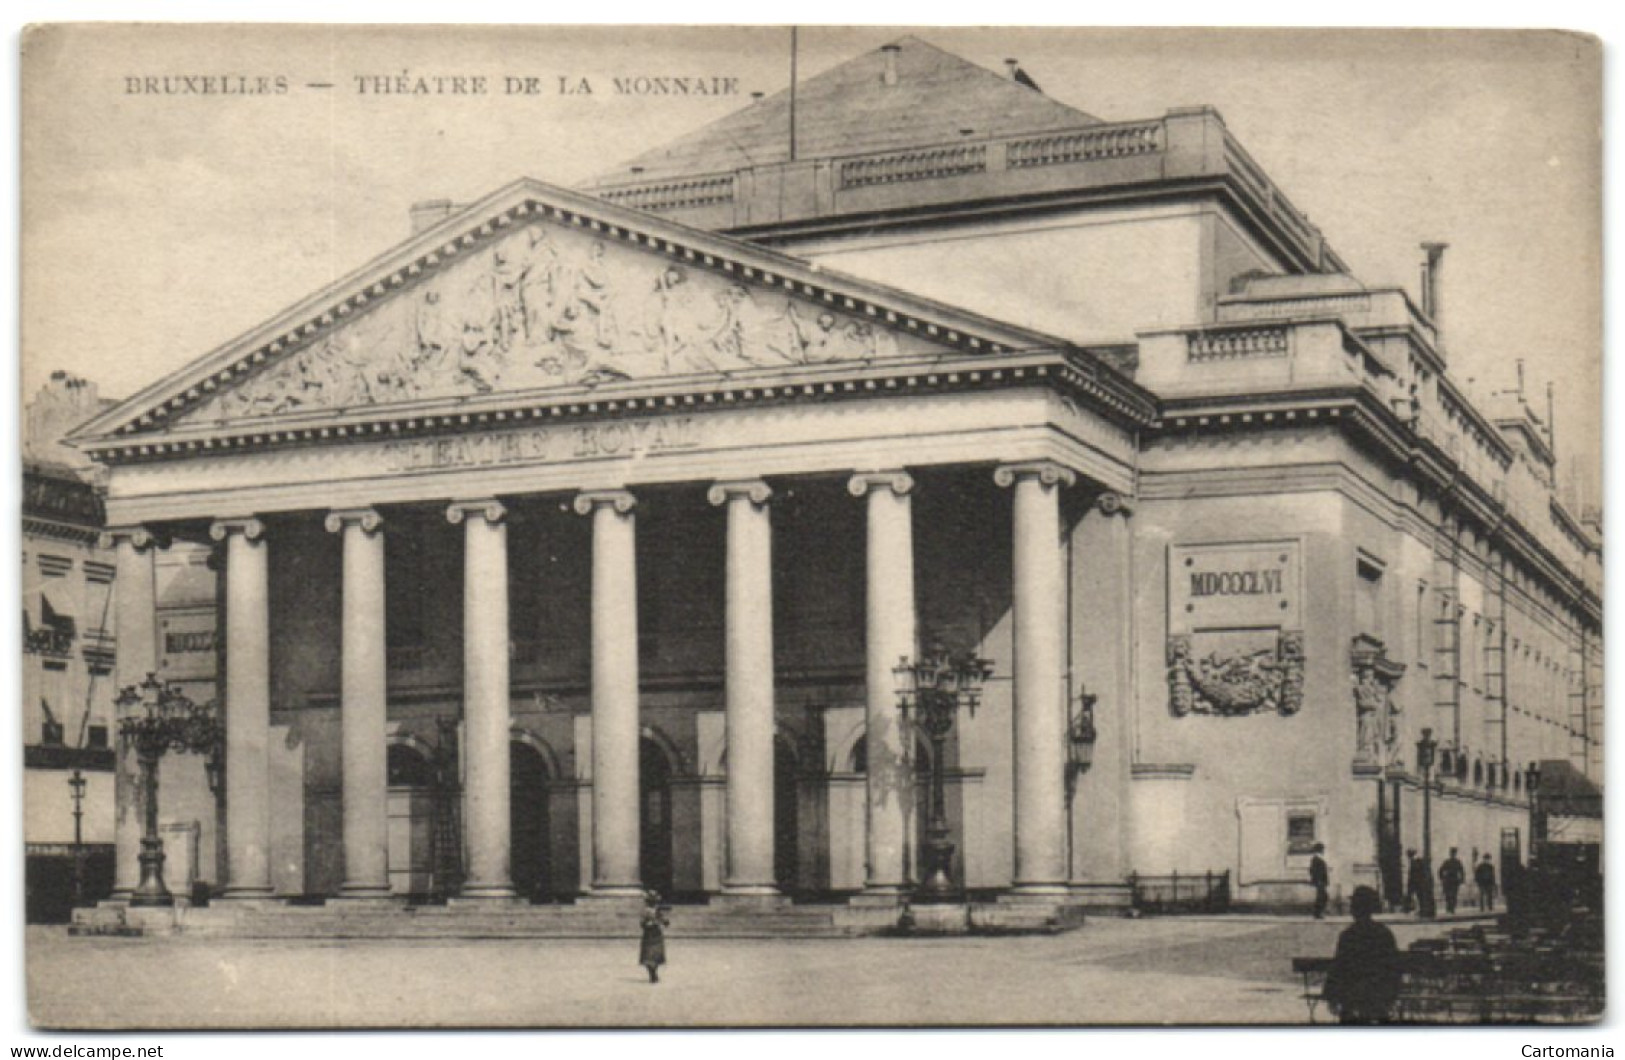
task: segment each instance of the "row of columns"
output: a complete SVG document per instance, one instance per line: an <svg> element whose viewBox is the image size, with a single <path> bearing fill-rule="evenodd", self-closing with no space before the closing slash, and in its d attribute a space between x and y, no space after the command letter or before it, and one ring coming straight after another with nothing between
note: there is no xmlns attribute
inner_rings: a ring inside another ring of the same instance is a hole
<svg viewBox="0 0 1625 1060"><path fill-rule="evenodd" d="M1014 884L1019 893L1061 893L1066 887L1064 597L1059 487L1074 481L1068 469L1044 462L1000 466L994 481L1014 491ZM723 893L749 897L774 896L774 683L770 486L759 480L717 482L709 491L710 503L727 508L726 637L727 862ZM640 896L638 635L635 546L635 496L623 490L581 492L573 508L592 519L591 655L593 895ZM906 816L913 780L892 670L917 649L910 475L894 470L857 473L848 488L867 505L866 559L867 889L880 896L906 890ZM465 527L464 666L466 898L512 898L509 858L509 630L505 508L494 498L451 503L447 519ZM344 896L388 896L387 838L385 576L382 518L370 507L330 512L325 527L343 536L341 714ZM265 526L256 518L218 520L209 531L226 548L226 897L271 896L268 760L270 624ZM114 532L118 567L119 685L134 684L157 667L150 533L133 528ZM117 891L133 889L139 836L133 787L119 803Z"/></svg>

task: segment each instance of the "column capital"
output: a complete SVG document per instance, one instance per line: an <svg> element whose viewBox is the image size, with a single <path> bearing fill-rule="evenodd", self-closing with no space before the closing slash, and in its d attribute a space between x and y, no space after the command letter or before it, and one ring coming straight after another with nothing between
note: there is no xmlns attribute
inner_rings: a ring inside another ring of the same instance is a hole
<svg viewBox="0 0 1625 1060"><path fill-rule="evenodd" d="M761 506L766 504L771 497L773 492L770 486L762 479L720 480L708 489L707 496L710 504L717 506L724 505L731 497L746 496L753 505Z"/></svg>
<svg viewBox="0 0 1625 1060"><path fill-rule="evenodd" d="M856 472L848 481L848 490L855 497L862 497L872 490L889 489L898 496L905 496L913 490L916 481L905 470L893 470Z"/></svg>
<svg viewBox="0 0 1625 1060"><path fill-rule="evenodd" d="M141 524L111 526L104 529L100 536L98 543L101 548L113 548L122 543L129 543L139 554L166 545L161 533Z"/></svg>
<svg viewBox="0 0 1625 1060"><path fill-rule="evenodd" d="M482 518L488 523L494 525L503 521L506 515L506 507L494 497L470 500L454 501L448 507L446 515L449 522L453 524L462 524L470 515Z"/></svg>
<svg viewBox="0 0 1625 1060"><path fill-rule="evenodd" d="M997 467L994 472L995 483L1001 487L1009 487L1022 480L1035 479L1047 486L1063 485L1072 487L1076 481L1076 475L1072 470L1052 461L1043 460L1037 461L1007 464Z"/></svg>
<svg viewBox="0 0 1625 1060"><path fill-rule="evenodd" d="M373 534L382 527L383 519L376 509L369 507L360 507L332 510L326 517L324 523L326 530L331 533L338 532L348 525L358 525L366 534Z"/></svg>
<svg viewBox="0 0 1625 1060"><path fill-rule="evenodd" d="M265 535L265 527L264 522L255 516L227 518L217 520L210 526L209 535L214 541L225 541L230 535L239 534L249 541L258 541Z"/></svg>
<svg viewBox="0 0 1625 1060"><path fill-rule="evenodd" d="M1107 516L1120 515L1127 517L1133 513L1135 499L1127 495L1111 491L1107 491L1102 493L1094 499L1093 505L1098 511Z"/></svg>
<svg viewBox="0 0 1625 1060"><path fill-rule="evenodd" d="M575 511L582 516L590 514L597 508L611 505L618 514L628 514L635 506L638 500L631 492L624 490L595 490L581 492L574 498L573 505Z"/></svg>

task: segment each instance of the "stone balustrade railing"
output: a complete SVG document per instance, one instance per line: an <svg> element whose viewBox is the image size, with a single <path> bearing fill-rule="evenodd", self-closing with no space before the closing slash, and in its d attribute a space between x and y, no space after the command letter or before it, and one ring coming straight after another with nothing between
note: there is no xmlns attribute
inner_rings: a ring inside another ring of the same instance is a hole
<svg viewBox="0 0 1625 1060"><path fill-rule="evenodd" d="M969 144L938 147L851 159L839 163L839 187L846 188L934 179L987 171L987 144Z"/></svg>
<svg viewBox="0 0 1625 1060"><path fill-rule="evenodd" d="M1071 132L1009 141L1005 146L1006 164L1012 169L1159 153L1164 147L1164 124L1160 121L1108 125Z"/></svg>

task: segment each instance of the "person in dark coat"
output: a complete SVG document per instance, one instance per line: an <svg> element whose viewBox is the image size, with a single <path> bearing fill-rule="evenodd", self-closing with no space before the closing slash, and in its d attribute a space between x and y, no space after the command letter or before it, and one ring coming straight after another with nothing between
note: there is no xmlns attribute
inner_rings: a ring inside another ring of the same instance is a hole
<svg viewBox="0 0 1625 1060"><path fill-rule="evenodd" d="M651 984L659 982L658 968L666 962L664 935L664 928L669 925L669 908L661 904L660 895L652 890L645 893L645 903L641 918L642 935L640 949L640 963L646 968Z"/></svg>
<svg viewBox="0 0 1625 1060"><path fill-rule="evenodd" d="M1439 869L1439 879L1443 891L1447 913L1455 914L1459 891L1466 877L1465 870L1458 856L1457 848L1452 847L1448 857Z"/></svg>
<svg viewBox="0 0 1625 1060"><path fill-rule="evenodd" d="M1380 895L1372 888L1361 884L1353 890L1350 902L1354 923L1342 932L1323 989L1323 996L1342 1024L1380 1024L1390 1022L1400 986L1401 970L1397 944L1391 929L1373 920L1381 905Z"/></svg>
<svg viewBox="0 0 1625 1060"><path fill-rule="evenodd" d="M1419 856L1413 848L1409 853L1411 855L1408 882L1408 898L1414 901L1416 914L1423 918L1433 919L1436 912L1432 870L1426 858Z"/></svg>
<svg viewBox="0 0 1625 1060"><path fill-rule="evenodd" d="M1329 870L1323 856L1324 844L1316 843L1313 849L1313 855L1309 864L1309 879L1315 890L1314 908L1313 915L1315 919L1323 919L1328 903Z"/></svg>
<svg viewBox="0 0 1625 1060"><path fill-rule="evenodd" d="M1474 877L1478 890L1479 910L1490 911L1495 907L1496 876L1490 853L1486 853L1475 868Z"/></svg>

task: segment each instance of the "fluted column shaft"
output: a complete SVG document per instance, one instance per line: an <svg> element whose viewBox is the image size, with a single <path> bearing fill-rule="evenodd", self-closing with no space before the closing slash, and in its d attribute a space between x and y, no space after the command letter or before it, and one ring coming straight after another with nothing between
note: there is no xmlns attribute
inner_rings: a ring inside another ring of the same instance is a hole
<svg viewBox="0 0 1625 1060"><path fill-rule="evenodd" d="M903 471L854 475L848 486L852 495L867 498L866 565L866 715L867 891L880 894L902 892L908 885L905 869L908 840L908 812L914 796L908 741L900 711L894 670L902 659L915 657L916 617L911 498L913 479Z"/></svg>
<svg viewBox="0 0 1625 1060"><path fill-rule="evenodd" d="M999 486L1013 487L1014 735L1014 885L1019 893L1064 893L1068 881L1065 791L1067 708L1063 687L1065 583L1060 542L1060 486L1073 483L1073 473L1057 464L1039 463L1000 467L995 474Z"/></svg>
<svg viewBox="0 0 1625 1060"><path fill-rule="evenodd" d="M725 614L728 874L724 882L725 894L776 895L774 855L774 752L775 706L772 610L771 526L768 503L772 490L760 480L718 483L709 492L710 503L727 505L726 610Z"/></svg>
<svg viewBox="0 0 1625 1060"><path fill-rule="evenodd" d="M448 520L465 525L463 636L464 648L464 743L466 762L464 805L468 871L461 898L514 898L510 862L510 671L507 542L504 507L494 499L454 503L448 509Z"/></svg>
<svg viewBox="0 0 1625 1060"><path fill-rule="evenodd" d="M115 690L137 685L158 669L159 646L156 613L154 535L141 526L112 528L103 536L103 546L112 545L116 549ZM123 739L116 741L117 757L115 780L115 880L112 898L127 900L140 880L139 855L143 830L139 765L132 747Z"/></svg>
<svg viewBox="0 0 1625 1060"><path fill-rule="evenodd" d="M387 694L385 552L380 516L371 509L351 509L332 512L325 521L328 531L342 533L341 714L343 838L345 875L340 893L352 897L381 897L389 895L387 848L387 767L386 744Z"/></svg>
<svg viewBox="0 0 1625 1060"><path fill-rule="evenodd" d="M573 502L578 513L592 517L592 593L591 616L592 800L593 894L607 897L641 894L639 791L640 784L639 659L637 617L634 496L624 491L598 491L579 494Z"/></svg>
<svg viewBox="0 0 1625 1060"><path fill-rule="evenodd" d="M226 544L226 678L225 682L227 879L224 896L228 898L268 897L272 893L270 873L269 712L269 629L268 547L263 522L253 518L221 520L211 527L211 537Z"/></svg>

